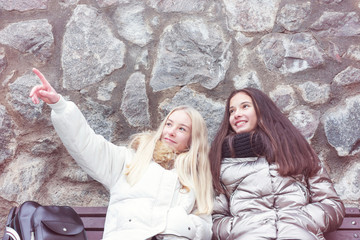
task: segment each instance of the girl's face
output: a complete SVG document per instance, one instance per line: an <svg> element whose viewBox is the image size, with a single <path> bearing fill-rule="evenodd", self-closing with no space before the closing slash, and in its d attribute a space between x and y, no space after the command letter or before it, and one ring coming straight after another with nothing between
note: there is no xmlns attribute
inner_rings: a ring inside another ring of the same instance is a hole
<svg viewBox="0 0 360 240"><path fill-rule="evenodd" d="M231 126L233 130L237 133L247 133L252 131L256 128L257 124L257 117L254 105L252 100L250 96L243 92L239 92L230 99L229 110L230 115L229 120Z"/></svg>
<svg viewBox="0 0 360 240"><path fill-rule="evenodd" d="M178 152L183 152L189 148L191 141L192 123L191 119L187 113L183 110L178 110L171 113L165 124L161 137L161 141L166 143L173 149Z"/></svg>

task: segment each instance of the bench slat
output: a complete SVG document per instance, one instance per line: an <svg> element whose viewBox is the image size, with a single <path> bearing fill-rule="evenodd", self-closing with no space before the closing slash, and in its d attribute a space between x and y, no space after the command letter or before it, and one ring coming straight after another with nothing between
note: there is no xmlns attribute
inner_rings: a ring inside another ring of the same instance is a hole
<svg viewBox="0 0 360 240"><path fill-rule="evenodd" d="M90 240L98 240L102 239L103 231L87 231L86 233L87 235L87 239Z"/></svg>
<svg viewBox="0 0 360 240"><path fill-rule="evenodd" d="M342 225L338 229L345 230L360 229L360 217L348 217L344 218ZM360 239L360 236L359 237Z"/></svg>
<svg viewBox="0 0 360 240"><path fill-rule="evenodd" d="M81 217L86 216L94 216L105 217L106 215L107 207L73 207L73 208Z"/></svg>
<svg viewBox="0 0 360 240"><path fill-rule="evenodd" d="M332 232L331 232L324 234L325 239L328 240L358 240L360 237L360 230L340 230Z"/></svg>
<svg viewBox="0 0 360 240"><path fill-rule="evenodd" d="M84 224L84 226L87 231L90 230L103 230L104 228L105 221L105 217L95 217L97 218L91 217L81 217L82 220Z"/></svg>
<svg viewBox="0 0 360 240"><path fill-rule="evenodd" d="M347 208L345 209L346 215L346 217L360 217L360 209L356 208Z"/></svg>

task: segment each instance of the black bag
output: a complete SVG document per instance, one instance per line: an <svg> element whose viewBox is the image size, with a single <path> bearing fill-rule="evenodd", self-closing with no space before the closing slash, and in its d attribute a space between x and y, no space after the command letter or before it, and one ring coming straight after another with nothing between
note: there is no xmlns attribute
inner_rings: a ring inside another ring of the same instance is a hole
<svg viewBox="0 0 360 240"><path fill-rule="evenodd" d="M87 240L87 239L83 223L78 214L70 206L44 206L32 201L27 201L20 206L18 211L15 215L15 207L11 209L8 218L5 234L2 240L8 240L12 239L17 240L71 240ZM18 236L15 236L17 232Z"/></svg>

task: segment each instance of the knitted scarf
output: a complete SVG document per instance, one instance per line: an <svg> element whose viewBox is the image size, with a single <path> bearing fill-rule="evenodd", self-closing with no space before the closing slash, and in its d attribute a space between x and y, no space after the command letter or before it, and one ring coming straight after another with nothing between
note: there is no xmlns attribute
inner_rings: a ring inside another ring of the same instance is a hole
<svg viewBox="0 0 360 240"><path fill-rule="evenodd" d="M234 157L238 158L253 157L260 156L263 151L263 146L259 140L256 136L256 135L251 136L251 134L249 133L240 133L242 134L238 134L230 136L226 138L225 139L222 146L222 158L234 158ZM232 154L231 150L229 143L229 140L233 147L233 152Z"/></svg>

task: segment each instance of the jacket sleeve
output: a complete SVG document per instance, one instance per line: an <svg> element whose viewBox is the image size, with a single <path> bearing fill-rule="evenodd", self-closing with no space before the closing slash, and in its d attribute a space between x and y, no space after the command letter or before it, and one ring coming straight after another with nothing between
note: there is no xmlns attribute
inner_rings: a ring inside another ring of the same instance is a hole
<svg viewBox="0 0 360 240"><path fill-rule="evenodd" d="M232 215L230 214L229 209L229 205L227 197L223 194L221 194L215 198L214 207L212 218L213 218L213 239L218 239L216 240L224 239L228 239L228 235L229 236L232 229L232 223L234 219Z"/></svg>
<svg viewBox="0 0 360 240"><path fill-rule="evenodd" d="M61 96L60 99L57 103L48 105L52 108L51 117L54 127L56 131L69 153L85 172L86 172L93 178L101 183L110 190L112 185L120 175L124 166L126 158L131 156L131 151L125 147L120 147L115 145L104 139L101 135L97 135L89 125L81 112L73 102L67 101Z"/></svg>
<svg viewBox="0 0 360 240"><path fill-rule="evenodd" d="M187 214L184 208L180 206L176 206L178 207L173 207L169 209L166 228L162 235L164 237L159 239L187 239L196 240L211 239L212 233L211 229L212 225L211 215L203 215Z"/></svg>
<svg viewBox="0 0 360 240"><path fill-rule="evenodd" d="M321 168L318 173L314 176L308 179L308 187L310 191L310 202L308 205L304 206L303 210L309 214L320 228L322 232L327 232L336 230L342 223L343 219L345 215L345 208L343 203L337 194L329 177L324 168Z"/></svg>

